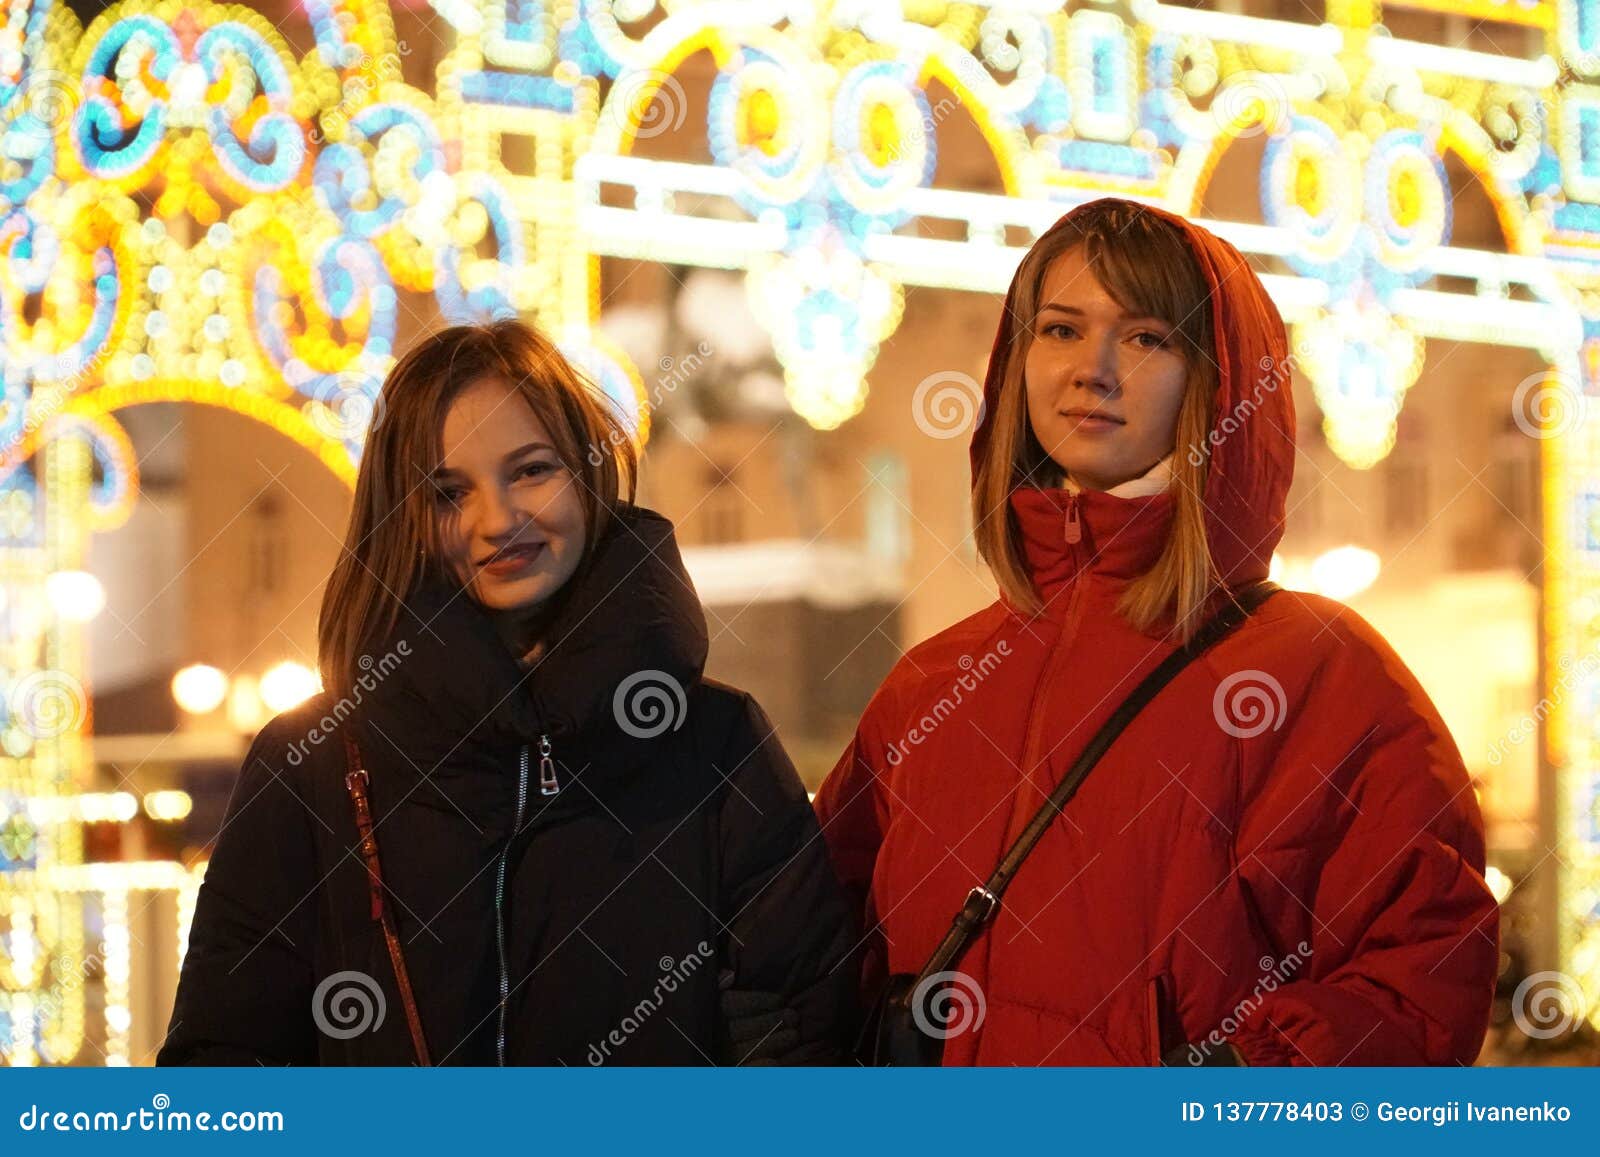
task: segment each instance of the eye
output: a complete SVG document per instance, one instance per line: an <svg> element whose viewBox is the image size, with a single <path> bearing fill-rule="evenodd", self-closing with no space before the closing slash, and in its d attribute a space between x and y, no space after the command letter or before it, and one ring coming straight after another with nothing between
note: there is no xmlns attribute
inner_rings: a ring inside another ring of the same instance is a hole
<svg viewBox="0 0 1600 1157"><path fill-rule="evenodd" d="M1071 326L1063 322L1052 322L1044 326L1040 331L1041 336L1058 337L1064 338L1075 333Z"/></svg>
<svg viewBox="0 0 1600 1157"><path fill-rule="evenodd" d="M458 504L465 492L461 487L440 484L435 486L435 499L437 504L442 505L448 504L453 505Z"/></svg>
<svg viewBox="0 0 1600 1157"><path fill-rule="evenodd" d="M1151 331L1142 331L1134 335L1133 340L1143 348L1148 349L1156 349L1166 346L1168 339L1165 335Z"/></svg>
<svg viewBox="0 0 1600 1157"><path fill-rule="evenodd" d="M514 480L542 478L555 470L555 465L547 461L532 461L519 466L514 473Z"/></svg>

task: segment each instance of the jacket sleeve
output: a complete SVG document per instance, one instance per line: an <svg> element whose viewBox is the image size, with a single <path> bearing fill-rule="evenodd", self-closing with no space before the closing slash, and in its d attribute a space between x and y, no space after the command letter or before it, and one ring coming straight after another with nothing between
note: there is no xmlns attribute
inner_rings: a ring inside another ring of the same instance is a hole
<svg viewBox="0 0 1600 1157"><path fill-rule="evenodd" d="M270 723L252 745L234 789L198 895L168 1033L157 1057L157 1065L317 1064L318 1052L312 1018L316 871L310 825L316 822L289 781L285 742L272 739L276 727Z"/></svg>
<svg viewBox="0 0 1600 1157"><path fill-rule="evenodd" d="M721 769L729 780L719 814L726 959L731 962L734 989L778 995L798 1036L798 1044L775 1061L782 1064L839 1064L847 1060L859 1019L855 982L857 929L832 868L807 793L764 711L746 694Z"/></svg>
<svg viewBox="0 0 1600 1157"><path fill-rule="evenodd" d="M1302 706L1292 709L1288 737L1245 802L1236 844L1238 870L1251 908L1279 950L1301 961L1297 971L1244 1012L1241 1028L1229 1038L1250 1065L1436 1065L1473 1063L1486 1033L1498 965L1498 907L1484 879L1485 855L1482 823L1474 791L1455 744L1424 691L1379 635L1352 613L1340 608L1334 628L1344 644L1315 676Z"/></svg>
<svg viewBox="0 0 1600 1157"><path fill-rule="evenodd" d="M859 982L865 1003L869 1008L887 974L887 951L872 900L872 882L887 823L885 786L879 778L884 763L873 737L882 690L865 712L852 739L817 793L815 807L834 867L855 918L865 933L860 952Z"/></svg>

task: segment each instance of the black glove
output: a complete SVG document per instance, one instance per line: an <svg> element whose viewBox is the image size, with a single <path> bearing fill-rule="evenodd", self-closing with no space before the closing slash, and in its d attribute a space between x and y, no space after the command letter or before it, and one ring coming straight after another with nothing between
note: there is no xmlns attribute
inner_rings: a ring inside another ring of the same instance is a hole
<svg viewBox="0 0 1600 1157"><path fill-rule="evenodd" d="M720 1009L727 1030L729 1047L727 1061L734 1065L775 1065L792 1063L786 1059L799 1047L798 1017L794 1010L785 1006L782 997L775 993L733 989L734 972L724 969L718 974Z"/></svg>
<svg viewBox="0 0 1600 1157"><path fill-rule="evenodd" d="M1172 1067L1247 1067L1247 1063L1232 1042L1225 1041L1219 1046L1212 1046L1202 1043L1185 1043L1169 1050L1163 1055L1162 1065Z"/></svg>

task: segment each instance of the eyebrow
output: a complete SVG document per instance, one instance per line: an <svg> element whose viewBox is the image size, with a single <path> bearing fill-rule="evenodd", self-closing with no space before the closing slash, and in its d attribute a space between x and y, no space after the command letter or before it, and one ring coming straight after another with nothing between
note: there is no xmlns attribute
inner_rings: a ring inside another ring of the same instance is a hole
<svg viewBox="0 0 1600 1157"><path fill-rule="evenodd" d="M1085 312L1078 307L1066 304L1052 302L1041 306L1038 312L1042 314L1048 311L1055 311L1076 316L1085 316ZM1140 321L1153 321L1171 327L1170 323L1154 315L1135 314L1124 310L1121 315L1124 319Z"/></svg>
<svg viewBox="0 0 1600 1157"><path fill-rule="evenodd" d="M556 448L548 443L540 441L533 441L525 444L509 452L502 456L502 461L508 463L521 457L531 452L546 451L557 453ZM436 479L446 475L454 475L460 473L452 468L441 465L432 472L432 477Z"/></svg>

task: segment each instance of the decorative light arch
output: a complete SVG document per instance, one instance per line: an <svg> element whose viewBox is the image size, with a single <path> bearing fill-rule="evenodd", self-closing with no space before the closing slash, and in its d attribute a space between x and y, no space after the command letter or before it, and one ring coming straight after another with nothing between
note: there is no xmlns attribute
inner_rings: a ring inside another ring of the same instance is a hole
<svg viewBox="0 0 1600 1157"><path fill-rule="evenodd" d="M14 0L0 25L0 704L0 1046L14 1063L66 1062L83 1046L87 1006L71 972L92 951L106 961L109 1056L126 1060L126 921L130 890L194 886L176 865L85 865L76 800L90 770L82 627L51 614L40 594L50 573L79 568L86 537L137 490L111 414L142 399L181 398L228 406L284 430L349 480L407 309L458 321L519 313L547 327L647 434L647 395L638 370L595 333L601 255L744 269L753 302L772 330L794 410L821 428L845 423L861 407L879 345L898 325L906 285L1002 292L1027 243L1073 204L1111 192L1191 213L1223 150L1243 132L1266 135L1261 223L1207 222L1247 253L1283 260L1295 272L1264 277L1290 323L1337 450L1359 466L1381 459L1429 338L1500 342L1538 350L1553 369L1527 396L1545 455L1547 742L1559 799L1561 959L1600 1011L1600 742L1589 720L1600 693L1600 427L1590 408L1600 371L1600 0L1418 0L1417 7L1521 24L1545 40L1534 61L1406 42L1387 34L1377 0L1329 0L1323 25L1290 24L1137 0L1077 0L1059 9L978 0L905 14L901 5L651 0L430 0L451 43L426 92L406 82L407 47L382 0L303 0L316 43L302 58L254 11L200 0L124 0L83 29L59 0ZM688 164L636 156L635 141L678 121L676 68L703 47L718 67L705 119L710 155ZM928 97L935 80L979 126L1003 178L999 195L933 186L942 104ZM1443 157L1457 150L1491 193L1512 251L1492 254L1451 246ZM85 942L85 896L98 895L109 932L98 948ZM528 162L506 165L507 135L529 141ZM1469 293L1430 288L1438 274L1473 284Z"/></svg>

